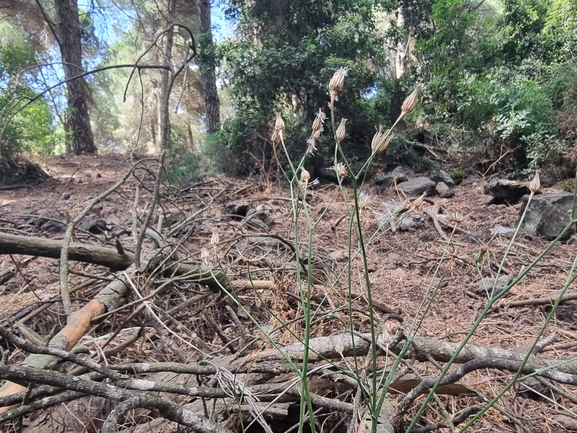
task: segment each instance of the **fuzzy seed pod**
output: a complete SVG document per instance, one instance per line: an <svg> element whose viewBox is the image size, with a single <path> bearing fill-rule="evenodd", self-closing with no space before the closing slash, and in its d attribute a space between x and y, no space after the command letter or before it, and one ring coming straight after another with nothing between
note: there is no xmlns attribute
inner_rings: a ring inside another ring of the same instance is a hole
<svg viewBox="0 0 577 433"><path fill-rule="evenodd" d="M313 132L315 131L322 130L324 123L324 122L327 118L324 112L320 109L316 116L314 121L313 122L312 128Z"/></svg>
<svg viewBox="0 0 577 433"><path fill-rule="evenodd" d="M315 139L311 138L309 138L306 143L307 143L307 148L306 153L309 154L314 155L314 152L318 150L315 145Z"/></svg>

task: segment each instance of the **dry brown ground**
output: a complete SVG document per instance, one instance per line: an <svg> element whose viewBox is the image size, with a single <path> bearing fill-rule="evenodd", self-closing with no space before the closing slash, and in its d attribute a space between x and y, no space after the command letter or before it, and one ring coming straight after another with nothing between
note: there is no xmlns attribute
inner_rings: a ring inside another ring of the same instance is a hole
<svg viewBox="0 0 577 433"><path fill-rule="evenodd" d="M499 226L515 228L519 206L483 205L482 179L467 179L463 185L455 187L455 197L440 201L446 212L458 212L466 217L448 246L428 220L406 231L379 230L375 213L385 212L384 202L405 200L393 188L378 190L369 186L371 202L362 212L362 225L368 236L376 232L381 234L367 249L374 298L399 311L408 327L421 308L423 300L441 276L442 281L419 333L430 338L460 342L485 304L486 298L471 293L469 284L480 280L473 258L483 246L487 251L480 270L484 277L495 275L512 235L491 235L491 230ZM285 321L300 315L300 306L295 300L296 283L294 257L277 243L262 243L249 236L268 232L294 243L289 190L260 180L213 178L179 191L166 189L162 205L166 215L177 210L187 214L208 206L192 223L193 233L182 248L188 261L201 263L201 247L211 251L213 264L219 262L233 281L250 279L274 281L275 289L262 291L260 300L250 291L243 292L241 298L257 318L274 326L279 323L263 312L263 301ZM7 234L26 234L61 239L63 234L40 230L33 215L65 221L76 216L89 200L121 178L131 164L120 156L82 157L44 160L42 166L53 178L31 188L0 191L0 225ZM547 306L509 306L511 302L543 297L563 287L577 249L574 242L558 244L487 316L471 340L473 344L514 350L531 346L544 324L548 313ZM314 192L309 202L310 217L315 220L324 212L324 216L313 233L313 273L319 286L330 287L347 263L348 239L348 218L336 223L346 212L343 200L335 185L325 185ZM8 318L30 305L58 294L59 280L58 261L39 257L24 265L22 256L1 256L0 271L16 262L22 264L16 276L0 286L0 303L3 317ZM551 421L551 415L567 413L562 407L575 411L577 403L561 395L556 402L527 400L510 389L498 403L531 432L562 432L563 428ZM223 355L222 341L206 323L207 314L218 320L226 316L220 301L208 299L178 314L179 325L171 326L203 352ZM131 213L137 182L131 178L123 187L95 209L90 215L114 225L131 228ZM555 340L542 352L542 356L557 359L577 358L577 312L572 319L563 321L555 316L544 332L544 337L555 335ZM505 274L516 276L548 245L547 241L520 232L502 268ZM108 362L132 360L178 360L176 355L162 351L154 340L148 339L111 357ZM468 376L463 380L491 399L512 374L488 369ZM54 325L63 326L66 318L58 303L25 324L40 335L46 335ZM470 431L522 431L501 413L491 409ZM154 302L166 309L183 302L200 289L176 285ZM244 199L269 229L250 220L229 218L227 205ZM332 309L344 305L349 288L345 276L333 288L327 301ZM478 398L445 396L440 398L449 413L478 402ZM363 292L361 259L352 260L351 290L357 293ZM315 335L327 335L344 327L342 321L326 318L314 328ZM76 306L83 305L103 284L80 291L74 300ZM88 274L102 273L102 269L91 265L74 264L72 271ZM239 331L231 322L220 324L224 335L234 341ZM108 321L92 329L91 337L95 338L118 325ZM300 248L306 252L307 224L303 217L299 224ZM354 320L356 331L367 332L370 321L359 313ZM176 341L188 360L197 360L201 353ZM75 241L97 243L105 237L78 233ZM245 333L258 339L256 329L239 313ZM275 335L279 343L290 343L295 339L281 329ZM143 214L150 196L142 189L139 210ZM216 248L209 243L216 230L221 240ZM71 285L79 284L86 277L71 274ZM426 419L438 420L439 415L432 409L426 412ZM561 386L570 395L577 399L577 389ZM433 367L420 366L424 374L435 375ZM120 237L126 246L133 240L130 234ZM140 175L150 185L151 175L140 171ZM263 342L250 346L249 350L264 349ZM10 356L11 362L22 358L17 351ZM298 334L303 330L294 323L290 328Z"/></svg>

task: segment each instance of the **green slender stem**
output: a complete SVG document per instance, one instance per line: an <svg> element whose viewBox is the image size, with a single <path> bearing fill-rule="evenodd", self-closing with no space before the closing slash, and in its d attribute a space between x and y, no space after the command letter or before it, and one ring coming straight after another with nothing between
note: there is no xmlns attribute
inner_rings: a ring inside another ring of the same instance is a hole
<svg viewBox="0 0 577 433"><path fill-rule="evenodd" d="M530 272L536 264L540 262L546 254L548 254L553 248L565 235L568 231L577 221L572 220L563 230L556 239L552 241L542 253L528 266L506 287L500 292L489 299L486 305L468 333L446 365L441 372L435 383L429 392L429 396L433 394L461 351L468 342L495 303L497 301L507 294L509 290ZM415 415L411 423L405 431L410 432L427 406L422 404Z"/></svg>
<svg viewBox="0 0 577 433"><path fill-rule="evenodd" d="M566 292L570 286L576 279L575 271L577 267L577 254L573 261L572 267L569 273L564 286L556 300L544 323L534 341L523 360L517 372L510 382L479 412L470 420L465 425L459 432L463 432L496 403L513 385L519 381L522 372L529 359L533 354L537 344L541 339L548 325L552 319L555 313L557 308Z"/></svg>

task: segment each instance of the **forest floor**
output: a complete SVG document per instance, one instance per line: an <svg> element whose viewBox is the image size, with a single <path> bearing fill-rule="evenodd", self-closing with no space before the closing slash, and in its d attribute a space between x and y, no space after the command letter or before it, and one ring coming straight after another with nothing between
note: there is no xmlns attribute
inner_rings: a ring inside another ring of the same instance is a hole
<svg viewBox="0 0 577 433"><path fill-rule="evenodd" d="M508 248L501 275L517 277L550 243L521 231L511 247L510 241L518 220L520 205L486 205L482 178L470 177L454 189L454 197L437 201L445 214L458 212L465 217L456 231L443 230L452 241L445 240L426 216L415 214L416 223L404 231L379 225L378 217L406 200L393 186L385 189L367 185L370 201L360 214L366 240L375 235L366 248L373 298L398 313L408 329L416 316L423 318L418 334L440 341L461 342L488 300L484 292L475 288L482 277L494 277ZM239 298L263 325L278 326L278 321L263 311L263 302L283 321L290 321L303 312L297 297L295 263L292 251L269 239L282 239L294 244L294 230L289 187L257 179L237 179L217 177L180 188L162 187L161 209L168 224L175 216L199 213L185 228L188 239L179 247L190 263L217 262L232 280L272 281L274 285L257 293L245 289ZM121 179L132 164L122 156L83 156L46 159L40 165L51 177L30 188L0 190L0 227L4 233L62 239L65 227L59 224L79 214L89 201ZM494 305L469 342L481 346L515 350L529 349L542 331L551 305L532 305L531 300L546 297L563 288L577 249L575 240L559 243L503 298ZM349 222L341 193L335 184L325 184L314 190L307 206L313 221L322 216L312 235L313 280L333 310L348 304L349 291L360 296L365 290L362 261L358 256L351 261L351 279L339 276L348 263ZM553 417L577 412L577 388L558 384L568 395L555 394L558 400L527 399L511 387L498 402L501 412L491 409L474 424L472 431L531 432L565 432ZM17 263L19 272L0 286L0 302L3 318L16 317L20 311L59 294L59 260L39 257L27 262L25 256L1 255L0 271ZM105 221L108 226L100 235L79 231L74 241L103 245L110 230L129 229L118 237L125 246L130 245L135 195L139 193L138 212L143 217L151 194L132 177L120 189L95 207L89 217ZM209 298L178 313L178 325L171 326L202 352L226 354L222 337L207 323L209 313L229 340L234 342L238 332L223 306ZM541 357L564 360L577 358L577 314L574 310L553 316L541 338L551 338L541 352ZM106 359L109 364L139 360L180 361L176 355L161 351L150 338ZM514 373L483 369L461 379L490 400L510 380ZM57 303L27 321L26 327L41 336L66 322L61 306ZM441 417L436 410L454 413L469 405L483 403L478 396L443 396L435 404L445 407L426 411L424 419L433 422ZM177 284L152 301L165 310L186 300L195 290ZM48 422L46 418L59 418L56 410L49 415L25 420L23 431L64 431L63 420ZM71 262L71 287L105 270L93 265ZM347 330L343 321L328 315L313 328L314 337ZM246 333L261 341L249 347L249 351L273 347L258 339L259 333L242 312L236 312ZM308 230L303 211L298 224L302 259L306 258ZM89 286L73 295L76 308L94 296L98 288ZM198 360L202 355L192 347L175 341L187 360ZM355 331L368 332L370 324L367 317L355 312ZM294 343L294 336L282 329L275 333L277 344ZM117 325L96 325L89 334L95 339ZM144 170L136 174L151 188L152 174ZM245 216L229 217L239 207L245 206L252 219ZM436 292L428 312L423 315L423 301ZM89 430L91 422L76 412L77 421ZM435 368L422 366L421 374L435 376ZM14 351L9 362L22 361L22 354ZM291 332L301 336L302 326L291 324ZM357 299L355 307L366 312L367 306ZM477 264L474 258L483 249L484 258ZM345 187L346 198L350 201L353 193ZM210 252L210 259L200 253L204 249ZM172 237L171 242L178 243L180 238ZM376 310L377 320L384 313Z"/></svg>

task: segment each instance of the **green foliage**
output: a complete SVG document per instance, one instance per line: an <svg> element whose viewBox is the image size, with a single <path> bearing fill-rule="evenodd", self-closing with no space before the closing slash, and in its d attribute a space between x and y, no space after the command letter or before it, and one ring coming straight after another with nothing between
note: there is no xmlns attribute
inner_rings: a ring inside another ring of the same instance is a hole
<svg viewBox="0 0 577 433"><path fill-rule="evenodd" d="M191 182L198 181L209 176L213 176L220 173L235 174L239 170L242 163L234 152L229 149L224 148L221 144L221 138L218 133L206 136L203 146L192 149L186 144L186 140L177 136L172 138L167 151L167 169L165 173L167 180L173 185L180 187L180 188Z"/></svg>
<svg viewBox="0 0 577 433"><path fill-rule="evenodd" d="M0 81L2 85L0 89L0 118L2 119L0 133L0 155L5 156L24 151L36 154L48 154L53 152L56 145L63 138L54 131L52 113L45 99L41 98L30 104L28 102L36 94L29 86L32 81L27 74L22 74L23 70L34 62L34 51L22 41L10 44L0 44Z"/></svg>
<svg viewBox="0 0 577 433"><path fill-rule="evenodd" d="M247 147L259 135L270 136L265 125L272 123L275 111L285 112L285 121L292 116L295 120L295 130L310 131L310 125L319 109L326 111L329 102L327 85L333 73L340 67L349 67L348 85L340 99L347 104L337 104L339 118L348 118L347 129L349 136L365 139L373 133L374 119L383 115L375 110L387 105L387 96L380 95L373 103L368 101L379 93L379 85L383 78L379 71L386 65L382 46L383 40L379 38L375 29L374 2L345 0L300 1L276 0L273 5L263 1L249 2L231 0L229 13L238 18L238 38L221 43L218 50L222 59L224 77L231 90L231 96L238 120L225 123L226 143ZM306 135L303 139L294 150L302 154L306 146Z"/></svg>
<svg viewBox="0 0 577 433"><path fill-rule="evenodd" d="M566 60L572 58L577 33L575 4L562 0L504 0L502 11L495 7L479 10L460 0L438 0L431 3L431 13L421 26L428 29L418 41L415 54L418 62L408 80L423 81L422 116L428 124L436 124L438 129L445 129L450 136L462 132L475 137L473 141L486 143L486 151L501 152L501 148L517 149L515 156L520 167L558 161L562 154L568 150L568 131L572 127L561 128L562 118L566 123L572 116L563 113L575 104L566 102L574 85L575 67Z"/></svg>
<svg viewBox="0 0 577 433"><path fill-rule="evenodd" d="M454 180L457 185L461 184L467 177L468 179L468 174L464 171L460 169L453 169L455 170L451 170L451 176L452 174Z"/></svg>

